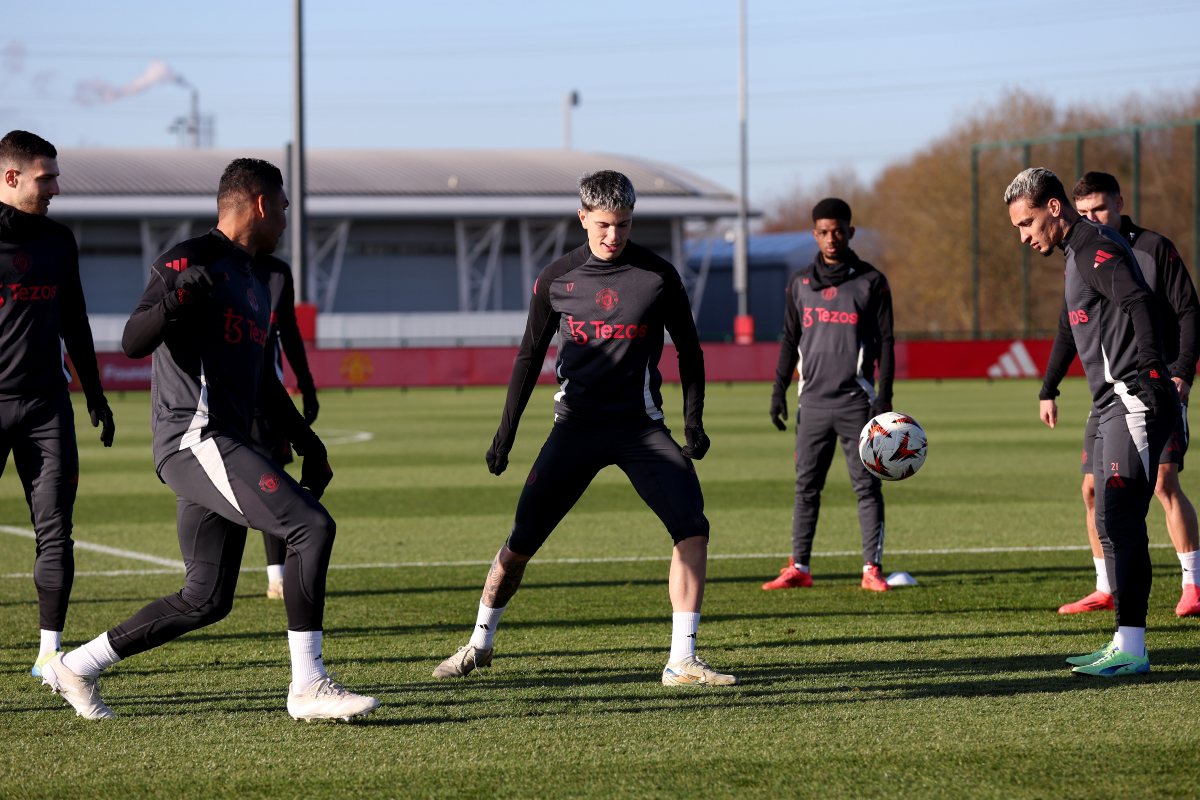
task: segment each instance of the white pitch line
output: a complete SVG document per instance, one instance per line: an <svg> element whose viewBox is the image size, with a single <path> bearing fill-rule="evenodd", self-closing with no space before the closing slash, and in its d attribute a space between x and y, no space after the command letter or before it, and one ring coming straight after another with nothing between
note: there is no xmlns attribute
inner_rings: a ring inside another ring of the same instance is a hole
<svg viewBox="0 0 1200 800"><path fill-rule="evenodd" d="M1087 545L1068 546L1008 547L941 549L904 549L887 551L889 555L930 555L1076 551L1091 550ZM331 570L387 569L469 566L488 566L492 560L463 560L458 561L404 562L365 564L329 565ZM76 572L75 577L106 577L111 576L176 574L184 568L182 563L136 553L104 547L102 552L178 565L175 569L149 570L125 570ZM589 564L669 561L672 557L664 556L635 557L534 559L535 563L552 564ZM747 554L716 554L708 556L708 560L731 560L777 558L786 558L788 554L751 553ZM860 551L843 551L813 552L812 557L847 557L860 555ZM33 578L32 573L0 574L0 578ZM0 525L0 531L32 536L32 533ZM241 572L264 572L265 568L242 567ZM1150 548L1168 548L1170 544L1151 543ZM104 546L90 545L83 549L96 549Z"/></svg>
<svg viewBox="0 0 1200 800"><path fill-rule="evenodd" d="M84 550L102 553L108 555L147 562L181 570L185 568L183 562L128 550L120 549L98 544L74 540L74 547ZM29 530L0 524L0 532L7 533L31 539L36 539L35 533Z"/></svg>

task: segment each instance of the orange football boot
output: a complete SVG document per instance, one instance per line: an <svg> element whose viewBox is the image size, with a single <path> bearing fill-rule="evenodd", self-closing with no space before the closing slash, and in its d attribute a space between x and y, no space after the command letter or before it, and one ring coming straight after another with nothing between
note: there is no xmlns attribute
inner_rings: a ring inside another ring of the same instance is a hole
<svg viewBox="0 0 1200 800"><path fill-rule="evenodd" d="M1070 614L1094 611L1111 610L1115 608L1114 598L1111 594L1097 590L1080 600L1073 603L1065 604L1058 609L1059 614Z"/></svg>
<svg viewBox="0 0 1200 800"><path fill-rule="evenodd" d="M788 565L781 569L779 577L762 585L762 589L767 590L791 588L808 588L814 584L810 573L799 570L795 566L793 557L789 557Z"/></svg>
<svg viewBox="0 0 1200 800"><path fill-rule="evenodd" d="M1200 615L1200 587L1194 584L1184 584L1181 598L1175 610L1176 615L1181 617L1188 616Z"/></svg>
<svg viewBox="0 0 1200 800"><path fill-rule="evenodd" d="M874 591L888 591L892 588L882 576L881 567L874 565L868 565L864 570L861 585L862 588Z"/></svg>

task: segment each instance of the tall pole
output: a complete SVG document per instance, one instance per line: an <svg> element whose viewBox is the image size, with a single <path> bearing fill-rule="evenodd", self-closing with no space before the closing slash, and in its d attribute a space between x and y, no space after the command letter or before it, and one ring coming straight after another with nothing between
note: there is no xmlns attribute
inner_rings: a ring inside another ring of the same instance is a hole
<svg viewBox="0 0 1200 800"><path fill-rule="evenodd" d="M972 216L971 237L971 327L972 337L976 339L980 338L980 233L979 229L980 219L979 196L979 148L973 147L971 151L971 212Z"/></svg>
<svg viewBox="0 0 1200 800"><path fill-rule="evenodd" d="M1133 186L1132 217L1135 224L1140 223L1141 187L1141 129L1135 128L1133 132L1132 155L1132 180Z"/></svg>
<svg viewBox="0 0 1200 800"><path fill-rule="evenodd" d="M739 129L739 188L738 224L734 256L734 289L737 295L737 312L739 320L735 320L735 339L745 341L745 329L738 326L752 325L752 319L748 321L748 155L747 128L747 0L739 0L738 107ZM749 332L749 339L753 341L753 327Z"/></svg>
<svg viewBox="0 0 1200 800"><path fill-rule="evenodd" d="M563 101L563 150L570 150L572 146L572 114L573 108L579 104L579 95L578 91L573 91L566 94Z"/></svg>
<svg viewBox="0 0 1200 800"><path fill-rule="evenodd" d="M1193 204L1192 208L1193 220L1193 249L1192 256L1193 270L1200 268L1200 227L1200 122L1193 127Z"/></svg>
<svg viewBox="0 0 1200 800"><path fill-rule="evenodd" d="M302 0L293 0L293 137L290 155L291 195L290 199L291 218L289 222L291 229L291 266L297 295L299 299L315 302L313 295L316 287L305 287L306 274L305 157L304 122Z"/></svg>

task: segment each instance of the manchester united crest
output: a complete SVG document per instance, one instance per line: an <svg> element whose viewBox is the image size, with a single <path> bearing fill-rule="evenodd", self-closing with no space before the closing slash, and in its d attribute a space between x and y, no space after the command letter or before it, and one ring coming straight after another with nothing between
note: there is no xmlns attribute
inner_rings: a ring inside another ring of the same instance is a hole
<svg viewBox="0 0 1200 800"><path fill-rule="evenodd" d="M610 288L606 288L597 293L596 297L596 301L599 306L606 311L612 310L617 304L619 299L616 291Z"/></svg>
<svg viewBox="0 0 1200 800"><path fill-rule="evenodd" d="M259 308L259 302L253 287L247 289L247 297L251 308L257 311Z"/></svg>
<svg viewBox="0 0 1200 800"><path fill-rule="evenodd" d="M820 294L826 301L831 300L837 296L838 292L837 287L828 287L821 290Z"/></svg>
<svg viewBox="0 0 1200 800"><path fill-rule="evenodd" d="M15 253L12 258L12 265L19 273L24 274L28 272L33 267L33 261L31 257L28 253Z"/></svg>
<svg viewBox="0 0 1200 800"><path fill-rule="evenodd" d="M280 480L278 476L271 473L267 473L260 478L259 485L260 490L268 494L276 492L280 486Z"/></svg>

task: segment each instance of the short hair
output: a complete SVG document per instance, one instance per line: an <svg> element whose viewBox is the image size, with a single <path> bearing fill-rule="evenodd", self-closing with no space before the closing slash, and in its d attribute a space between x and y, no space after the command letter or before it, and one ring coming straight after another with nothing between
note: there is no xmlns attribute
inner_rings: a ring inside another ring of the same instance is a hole
<svg viewBox="0 0 1200 800"><path fill-rule="evenodd" d="M239 158L230 162L221 176L218 189L217 202L219 211L229 207L242 199L270 193L273 189L283 190L283 177L281 171L268 161L254 158Z"/></svg>
<svg viewBox="0 0 1200 800"><path fill-rule="evenodd" d="M839 198L824 198L813 207L812 213L814 225L820 219L844 220L848 225L852 219L851 208L847 202Z"/></svg>
<svg viewBox="0 0 1200 800"><path fill-rule="evenodd" d="M1040 167L1024 169L1013 180L1004 193L1004 200L1007 206L1021 199L1026 199L1033 208L1043 208L1050 199L1058 199L1061 203L1069 204L1063 184L1054 172Z"/></svg>
<svg viewBox="0 0 1200 800"><path fill-rule="evenodd" d="M1099 193L1115 197L1121 194L1119 183L1113 175L1096 171L1091 171L1083 175L1073 188L1073 196L1076 201L1095 193Z"/></svg>
<svg viewBox="0 0 1200 800"><path fill-rule="evenodd" d="M585 173L579 180L578 185L581 203L586 211L602 210L612 212L624 210L633 210L636 200L635 190L630 180L622 173L611 170L603 170L591 173Z"/></svg>
<svg viewBox="0 0 1200 800"><path fill-rule="evenodd" d="M6 134L0 141L0 167L16 167L25 166L38 157L57 158L57 150L51 143L33 133L21 130L13 130Z"/></svg>

